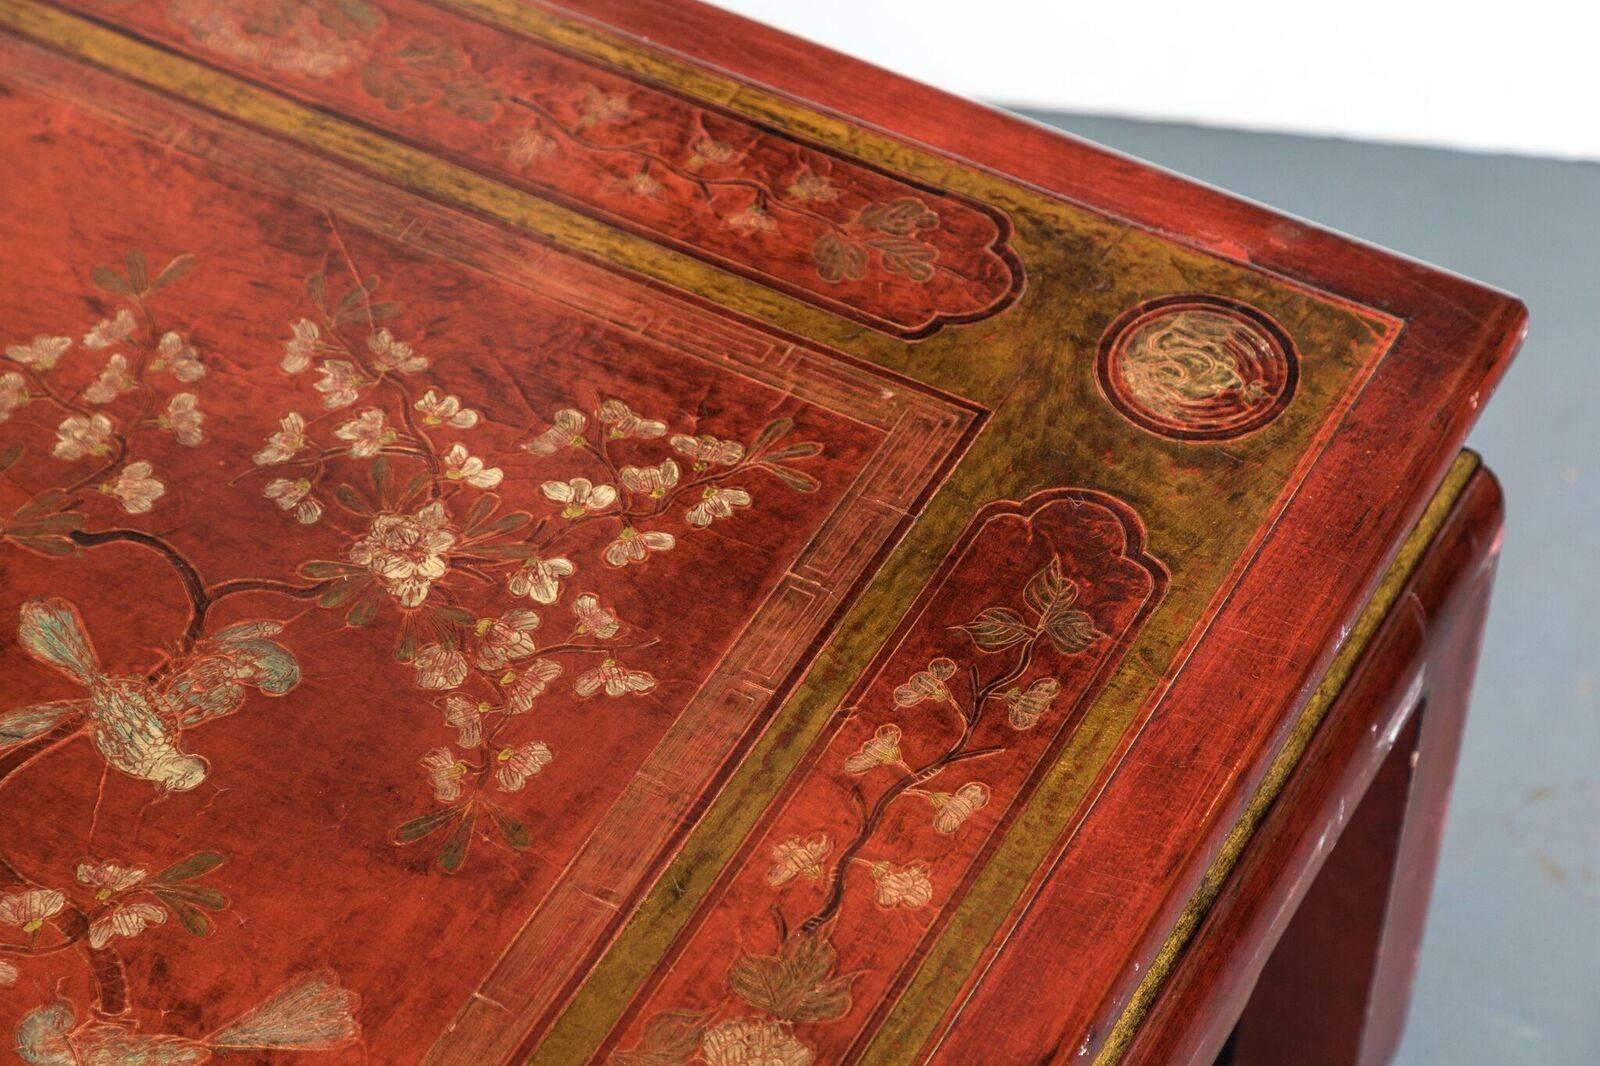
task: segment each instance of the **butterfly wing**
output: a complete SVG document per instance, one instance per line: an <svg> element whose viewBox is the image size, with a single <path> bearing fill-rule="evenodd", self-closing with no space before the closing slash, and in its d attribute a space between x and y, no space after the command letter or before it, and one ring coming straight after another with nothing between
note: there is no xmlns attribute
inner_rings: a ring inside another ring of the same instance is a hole
<svg viewBox="0 0 1600 1066"><path fill-rule="evenodd" d="M75 606L62 598L28 601L22 605L18 633L19 642L32 657L59 670L86 687L100 675L98 660L85 632L81 618Z"/></svg>

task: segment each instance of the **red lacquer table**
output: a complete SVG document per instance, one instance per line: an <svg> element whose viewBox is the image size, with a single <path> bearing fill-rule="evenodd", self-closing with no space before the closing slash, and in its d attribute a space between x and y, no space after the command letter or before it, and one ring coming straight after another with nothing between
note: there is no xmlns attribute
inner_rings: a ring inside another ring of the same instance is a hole
<svg viewBox="0 0 1600 1066"><path fill-rule="evenodd" d="M1522 335L1516 300L687 2L448 0L0 0L0 247L0 679L0 1027L30 1063L269 1061L489 1063L1168 1062L1381 1062L1397 1041L1497 543L1500 496L1460 441Z"/></svg>

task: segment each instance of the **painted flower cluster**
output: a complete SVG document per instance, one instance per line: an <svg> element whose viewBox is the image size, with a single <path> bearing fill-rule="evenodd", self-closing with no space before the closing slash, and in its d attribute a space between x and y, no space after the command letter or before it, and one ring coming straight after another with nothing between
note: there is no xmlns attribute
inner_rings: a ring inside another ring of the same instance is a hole
<svg viewBox="0 0 1600 1066"><path fill-rule="evenodd" d="M112 544L140 550L189 609L181 630L148 637L149 662L108 662L77 605L57 596L25 601L17 617L17 645L29 660L75 686L68 698L0 710L0 788L18 774L48 772L52 754L81 739L93 748L108 775L141 783L157 798L182 798L226 770L205 757L202 729L299 688L303 619L334 613L340 625L383 641L416 693L414 719L425 724L416 764L414 812L396 811L395 845L429 847L437 870L461 872L474 842L521 852L533 845L528 793L558 755L540 735L540 721L655 696L659 685L647 653L656 641L616 606L619 584L672 578L656 559L715 552L711 527L738 523L772 493L816 490L806 462L823 451L778 417L751 434L733 437L607 396L591 405L533 412L509 444L503 422L493 434L480 401L442 388L428 346L402 330L400 303L376 298L380 278L359 271L330 215L325 265L305 280L306 313L285 323L277 369L304 388L304 402L274 413L230 484L282 524L283 542L341 546L306 548L292 577L239 573L209 580L172 532L185 488L145 450L156 433L190 449L208 445L200 388L210 357L163 313L169 292L197 263L181 254L152 272L140 251L92 272L97 312L83 330L10 339L0 373L0 417L10 442L0 449L0 486L48 483L0 519L0 546L61 562ZM302 975L241 1018L202 1039L139 1030L125 1022L131 993L122 958L127 945L177 928L207 938L231 900L208 881L226 856L205 850L161 868L134 854L89 855L67 877L30 874L0 855L0 986L23 985L35 957L81 957L94 989L90 1009L58 997L24 1017L15 1046L33 1062L197 1062L227 1049L330 1050L359 1040L358 999L325 970ZM295 610L220 626L212 618L219 603L246 592L279 597Z"/></svg>
<svg viewBox="0 0 1600 1066"><path fill-rule="evenodd" d="M744 953L736 959L726 978L726 996L709 1010L660 1012L644 1025L638 1044L611 1056L619 1064L783 1062L801 1065L814 1060L814 1051L795 1032L797 1025L842 1018L851 1011L851 972L841 972L830 933L852 893L881 910L928 908L938 895L931 858L900 853L916 839L889 844L880 838L891 813L907 803L923 805L925 825L935 838L955 836L992 801L992 788L981 776L963 773L967 765L1003 756L1007 745L991 741L996 730L1027 731L1052 713L1062 683L1046 663L1081 655L1108 637L1078 604L1080 589L1065 573L1060 556L1054 556L1025 583L1017 604L993 604L961 627L976 653L965 665L948 656L935 657L897 684L874 732L839 764L857 821L854 834L839 842L826 832L782 836L768 850L765 884L780 895L770 910L780 938L775 954ZM796 922L785 911L786 895L800 896L810 913ZM852 707L853 717L871 711Z"/></svg>
<svg viewBox="0 0 1600 1066"><path fill-rule="evenodd" d="M300 574L320 586L316 602L358 627L389 626L396 660L409 666L437 724L439 741L418 758L430 806L395 830L398 844L432 841L441 870L458 871L476 838L521 850L531 845L531 831L507 803L559 755L537 734L538 713L558 688L579 701L649 696L658 680L634 658L654 641L618 613L607 592L613 570L639 571L716 523L736 522L765 489L813 492L818 482L802 468L822 447L792 440L793 422L775 419L748 441L672 430L666 420L606 397L590 411L568 406L545 413L508 452L482 435L485 417L468 399L445 392L429 381L430 356L387 324L399 314L399 304L374 298L377 281L351 265L347 283L315 272L304 286L312 314L288 324L279 369L308 384L306 409L283 412L252 457L262 494L294 524L336 523L349 539L342 557L306 560ZM531 463L531 476L507 483L505 465ZM594 527L607 531L604 546L586 558Z"/></svg>

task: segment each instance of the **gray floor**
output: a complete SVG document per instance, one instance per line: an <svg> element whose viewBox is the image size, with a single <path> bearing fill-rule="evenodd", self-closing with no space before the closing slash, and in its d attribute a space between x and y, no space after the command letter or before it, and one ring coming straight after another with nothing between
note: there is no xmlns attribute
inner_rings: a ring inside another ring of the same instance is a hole
<svg viewBox="0 0 1600 1066"><path fill-rule="evenodd" d="M1504 481L1509 511L1500 572L1400 1066L1600 1064L1600 576L1600 352L1600 166L1065 115L1033 116L1090 139L1336 229L1506 289L1528 301L1533 319L1529 340L1470 439Z"/></svg>

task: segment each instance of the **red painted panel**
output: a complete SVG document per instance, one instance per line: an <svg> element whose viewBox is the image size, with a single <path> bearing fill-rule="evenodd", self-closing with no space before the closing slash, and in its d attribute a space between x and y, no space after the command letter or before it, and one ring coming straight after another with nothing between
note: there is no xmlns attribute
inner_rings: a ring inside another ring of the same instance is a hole
<svg viewBox="0 0 1600 1066"><path fill-rule="evenodd" d="M271 84L449 156L518 186L760 280L806 300L895 334L921 337L947 323L983 318L1009 305L1023 287L1021 264L1007 245L1011 224L998 211L878 170L585 58L569 55L539 41L441 12L415 0L341 4L345 17L325 19L313 5L286 6L276 0L137 0L116 6L84 5L96 14L244 76Z"/></svg>
<svg viewBox="0 0 1600 1066"><path fill-rule="evenodd" d="M830 1062L871 1035L874 1011L892 997L924 942L1041 767L1066 736L1165 588L1165 569L1143 552L1143 528L1130 508L1100 493L1053 490L983 508L836 716L831 736L797 775L711 900L616 1041L622 1048L643 1053L670 1039L681 1039L690 1013L704 1045L771 1046L775 1061L801 1061L802 1048Z"/></svg>
<svg viewBox="0 0 1600 1066"><path fill-rule="evenodd" d="M227 1023L263 1004L293 1015L294 1047L341 1048L352 1038L357 1001L368 1061L394 1061L432 1043L497 962L542 920L562 926L573 965L598 944L573 899L598 877L622 900L644 883L656 854L642 846L606 866L607 841L666 839L764 713L860 575L939 472L975 414L921 389L524 243L509 281L363 229L363 210L413 220L403 231L493 263L497 237L400 195L367 191L347 208L292 201L247 138L217 164L204 158L231 134L197 127L176 151L76 105L19 89L0 97L0 143L15 162L1 199L6 257L27 279L0 292L6 358L0 366L0 641L0 798L0 921L20 926L30 948L0 1009L0 1031L70 1029L80 1053L168 1033L190 1054L246 1038ZM271 149L302 191L318 188L318 165ZM19 49L10 70L47 80L54 63ZM73 76L50 85L64 95L94 81Z"/></svg>

